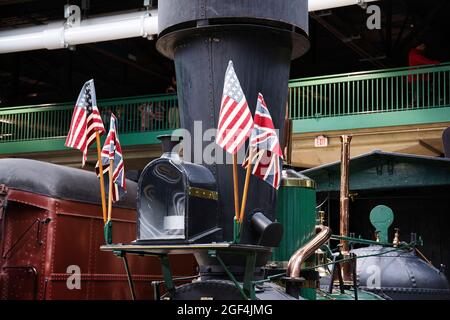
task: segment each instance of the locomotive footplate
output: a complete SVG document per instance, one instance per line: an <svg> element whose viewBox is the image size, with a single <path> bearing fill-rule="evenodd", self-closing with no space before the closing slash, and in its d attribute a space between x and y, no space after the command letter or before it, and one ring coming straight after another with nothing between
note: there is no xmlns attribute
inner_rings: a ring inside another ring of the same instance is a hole
<svg viewBox="0 0 450 320"><path fill-rule="evenodd" d="M103 251L110 251L119 257L123 259L125 270L127 274L131 295L134 300L135 298L133 281L128 265L127 254L143 256L154 256L159 258L161 265L165 286L170 296L176 292L175 281L181 279L174 279L168 257L169 255L192 254L202 251L207 253L211 257L217 259L229 278L234 284L241 294L244 299L255 299L254 278L254 272L256 260L258 254L267 254L271 252L271 248L262 246L241 244L225 243L197 244L163 245L144 245L122 244L104 245L99 248ZM236 278L223 261L222 255L235 255L245 257L245 274L241 285ZM159 298L159 293L156 293L155 298Z"/></svg>

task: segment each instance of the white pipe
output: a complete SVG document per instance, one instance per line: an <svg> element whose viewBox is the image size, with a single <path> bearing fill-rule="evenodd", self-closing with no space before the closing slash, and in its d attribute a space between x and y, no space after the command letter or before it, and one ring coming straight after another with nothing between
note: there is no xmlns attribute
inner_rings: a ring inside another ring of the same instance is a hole
<svg viewBox="0 0 450 320"><path fill-rule="evenodd" d="M358 5L362 3L367 3L377 1L379 0L309 0L308 3L308 11L311 12L322 10L331 9L333 8L349 6L354 5Z"/></svg>
<svg viewBox="0 0 450 320"><path fill-rule="evenodd" d="M46 25L40 26L27 27L5 31L0 31L0 54L4 53L44 49L53 49L66 48L70 46L88 43L98 42L122 39L142 36L148 38L158 34L158 23L157 10L132 12L90 18L82 21L79 26L70 26L64 21L53 22ZM315 11L360 4L376 1L376 0L310 0L308 10Z"/></svg>
<svg viewBox="0 0 450 320"><path fill-rule="evenodd" d="M81 21L80 26L71 27L63 21L53 22L43 26L36 26L0 32L0 53L24 51L42 49L53 49L66 48L69 46L87 43L107 41L141 36L148 38L158 33L158 24L157 11L153 10L149 12L144 11L91 18Z"/></svg>

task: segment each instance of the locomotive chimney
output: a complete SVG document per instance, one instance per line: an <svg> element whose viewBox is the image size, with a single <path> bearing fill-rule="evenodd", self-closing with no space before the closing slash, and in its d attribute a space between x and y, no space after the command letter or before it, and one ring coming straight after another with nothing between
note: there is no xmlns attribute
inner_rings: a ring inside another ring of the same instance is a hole
<svg viewBox="0 0 450 320"><path fill-rule="evenodd" d="M263 93L275 125L280 133L280 141L283 141L283 136L289 75L291 60L301 56L309 49L309 42L307 38L308 26L308 0L254 0L250 1L234 0L165 0L159 2L158 10L159 36L157 48L163 55L174 60L177 78L178 98L182 127L191 133L190 150L195 150L193 157L195 163L204 165L213 173L218 183L219 203L220 210L216 214L223 232L223 241L231 241L233 237L233 225L234 207L232 183L232 164L227 162L227 158L217 147L214 156L217 161L207 161L203 157L214 141L214 136L207 141L202 141L206 131L217 128L223 89L225 72L229 61L233 61L236 72L252 112L255 110L258 92ZM275 221L276 192L271 186L255 177L251 177L250 186L252 192L247 202L247 210L259 209L271 221ZM254 243L258 241L249 230L249 220L244 222L241 243ZM245 170L239 170L239 179L242 184L245 177ZM245 216L251 219L252 213Z"/></svg>
<svg viewBox="0 0 450 320"><path fill-rule="evenodd" d="M163 156L170 157L175 156L173 155L178 155L178 153L175 149L181 142L182 141L182 137L169 134L165 135L161 135L156 138L161 141Z"/></svg>

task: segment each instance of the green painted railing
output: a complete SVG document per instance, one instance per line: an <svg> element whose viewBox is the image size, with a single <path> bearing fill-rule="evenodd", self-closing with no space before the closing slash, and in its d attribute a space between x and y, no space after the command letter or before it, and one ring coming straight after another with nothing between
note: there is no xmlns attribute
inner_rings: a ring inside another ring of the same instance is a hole
<svg viewBox="0 0 450 320"><path fill-rule="evenodd" d="M450 64L442 64L435 66L425 66L414 68L402 68L343 74L293 80L289 84L289 115L292 120L379 113L444 107L450 105Z"/></svg>
<svg viewBox="0 0 450 320"><path fill-rule="evenodd" d="M428 110L434 114L424 114L425 121L432 122L437 119L450 118L446 113L450 104L450 63L436 66L427 66L415 68L402 68L326 76L293 80L289 84L289 116L294 120L294 132L349 129L354 128L344 119L355 119L365 127L380 126L384 117L390 121L387 125L399 125L409 121L410 124L418 123L416 112ZM124 134L137 134L171 130L179 127L178 101L176 95L152 95L150 96L130 97L118 99L99 100L98 103L106 128L108 127L110 112L115 113L119 120L119 133ZM54 104L5 108L0 108L0 143L13 143L16 149L19 142L64 138L68 131L73 109L73 103ZM394 111L404 111L399 113L391 113Z"/></svg>
<svg viewBox="0 0 450 320"><path fill-rule="evenodd" d="M179 115L176 95L157 95L105 100L98 100L98 106L104 122L105 128L108 129L110 116L112 111L119 120L119 132L122 134L155 131L162 131L179 128ZM61 104L55 104L6 108L0 109L0 143L36 140L40 140L65 137L68 131L72 114L74 107L73 103L65 103Z"/></svg>

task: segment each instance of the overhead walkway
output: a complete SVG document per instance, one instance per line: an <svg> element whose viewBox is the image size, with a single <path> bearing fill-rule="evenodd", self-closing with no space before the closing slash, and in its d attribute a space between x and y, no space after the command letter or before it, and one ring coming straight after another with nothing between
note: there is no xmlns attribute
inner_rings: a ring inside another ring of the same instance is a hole
<svg viewBox="0 0 450 320"><path fill-rule="evenodd" d="M79 166L81 157L78 151L66 148L64 144L69 127L74 106L74 103L65 103L61 104L53 104L25 106L0 109L0 157L20 156L53 162L68 165ZM168 133L179 126L177 114L178 107L176 95L149 95L151 96L132 97L117 99L99 100L98 104L106 129L108 129L111 111L115 114L118 119L121 143L129 164L135 169L141 168L151 159L161 154L157 139L158 135ZM96 153L91 151L87 164L94 165L96 158Z"/></svg>
<svg viewBox="0 0 450 320"><path fill-rule="evenodd" d="M352 155L362 154L376 149L424 155L440 155L442 151L441 135L444 128L450 126L450 63L437 66L427 66L416 68L403 68L334 75L293 80L289 84L289 116L292 120L292 163L301 167L311 167L337 160L339 156L339 136L344 133L354 134ZM13 107L0 109L0 157L28 157L62 164L79 166L80 153L64 147L65 136L68 132L73 106L72 102L68 103ZM119 118L120 137L128 163L135 169L141 168L151 159L161 154L156 137L179 127L177 95L152 95L97 101L106 127L111 111ZM328 137L328 146L315 148L314 139L321 135ZM89 161L93 165L95 155L92 151Z"/></svg>
<svg viewBox="0 0 450 320"><path fill-rule="evenodd" d="M443 130L450 125L450 64L443 64L436 66L426 66L414 68L402 68L343 74L294 80L289 83L289 115L293 122L292 162L299 167L311 167L339 160L340 134L350 134L354 136L352 143L352 156L366 153L376 149L386 151L435 156L440 156L443 152L441 137ZM324 147L315 147L315 138L324 134L328 139L328 145Z"/></svg>

